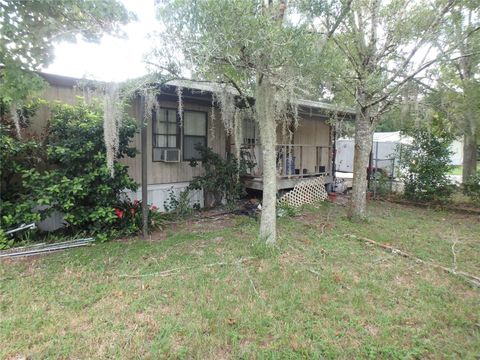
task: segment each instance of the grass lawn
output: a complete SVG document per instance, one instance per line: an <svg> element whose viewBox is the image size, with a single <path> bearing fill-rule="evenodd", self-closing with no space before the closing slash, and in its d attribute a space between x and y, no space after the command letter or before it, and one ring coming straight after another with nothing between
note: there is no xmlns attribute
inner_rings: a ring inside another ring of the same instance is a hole
<svg viewBox="0 0 480 360"><path fill-rule="evenodd" d="M462 175L463 167L462 165L453 165L449 172L450 175Z"/></svg>
<svg viewBox="0 0 480 360"><path fill-rule="evenodd" d="M450 175L462 175L463 167L462 165L454 165L449 172ZM477 169L480 169L480 161L478 161L477 164Z"/></svg>
<svg viewBox="0 0 480 360"><path fill-rule="evenodd" d="M448 213L377 202L370 205L372 221L362 224L352 224L344 219L344 207L325 204L307 209L298 217L279 219L279 244L273 251L256 241L257 222L245 217L212 218L197 222L187 221L154 236L150 242L136 239L106 243L29 260L4 261L0 263L0 359L24 356L34 359L59 358L135 359L184 358L212 359L379 358L455 358L476 359L480 354L480 291L459 278L344 236L353 234L389 244L416 256L449 267L453 266L452 244L455 240L457 269L480 276L480 220L478 216Z"/></svg>

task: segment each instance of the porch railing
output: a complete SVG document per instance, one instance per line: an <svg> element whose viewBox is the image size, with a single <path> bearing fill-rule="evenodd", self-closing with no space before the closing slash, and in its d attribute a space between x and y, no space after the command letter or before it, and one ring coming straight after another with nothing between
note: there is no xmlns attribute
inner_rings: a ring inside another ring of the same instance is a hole
<svg viewBox="0 0 480 360"><path fill-rule="evenodd" d="M277 176L284 178L307 177L331 174L331 147L327 146L300 144L276 144L276 162ZM256 165L249 175L255 177L259 177L263 175L262 160L263 154L261 144L246 144L241 146L241 155L243 159L253 161Z"/></svg>

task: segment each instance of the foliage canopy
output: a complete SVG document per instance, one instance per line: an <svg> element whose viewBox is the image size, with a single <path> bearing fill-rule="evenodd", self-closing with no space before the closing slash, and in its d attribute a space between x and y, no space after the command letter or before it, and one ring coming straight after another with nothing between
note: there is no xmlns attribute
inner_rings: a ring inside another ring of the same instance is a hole
<svg viewBox="0 0 480 360"><path fill-rule="evenodd" d="M118 0L44 0L40 1L28 0L23 1L3 0L0 4L0 65L2 69L2 74L0 78L0 99L6 103L24 100L33 91L41 89L42 85L41 79L31 72L51 63L53 59L53 50L54 44L63 41L75 42L79 36L85 41L98 41L104 33L116 35L124 35L120 27L135 18Z"/></svg>

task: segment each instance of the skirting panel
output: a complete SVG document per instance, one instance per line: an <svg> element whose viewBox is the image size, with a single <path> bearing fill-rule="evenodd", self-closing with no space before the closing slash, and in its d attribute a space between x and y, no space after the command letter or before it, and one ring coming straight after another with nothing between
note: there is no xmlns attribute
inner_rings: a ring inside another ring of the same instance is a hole
<svg viewBox="0 0 480 360"><path fill-rule="evenodd" d="M178 199L182 191L184 191L189 184L188 182L182 182L180 183L158 184L152 184L147 186L148 192L148 204L158 207L161 212L165 211L165 203L168 202L172 194ZM197 204L197 206L203 207L204 205L203 191L200 190L190 191L189 198L189 202L192 207ZM127 196L133 200L137 199L138 200L142 199L141 189L139 188L137 192L127 192Z"/></svg>

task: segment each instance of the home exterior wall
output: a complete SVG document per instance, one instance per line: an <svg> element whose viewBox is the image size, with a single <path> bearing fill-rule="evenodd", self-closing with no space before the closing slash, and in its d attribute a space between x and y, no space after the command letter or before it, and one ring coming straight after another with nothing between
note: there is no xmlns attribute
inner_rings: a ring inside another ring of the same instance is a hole
<svg viewBox="0 0 480 360"><path fill-rule="evenodd" d="M306 117L306 116L300 120L294 135L294 144L303 145L314 145L323 147L319 152L319 157L321 157L321 164L329 165L330 159L330 151L329 147L331 146L330 137L330 126L326 121L316 117ZM316 157L315 148L311 147L305 147L302 152L302 167L310 169L314 167L317 159ZM300 154L298 153L298 149L296 149L295 157L299 158Z"/></svg>
<svg viewBox="0 0 480 360"><path fill-rule="evenodd" d="M192 168L189 164L189 161L182 161L178 163L153 162L152 157L152 144L153 140L152 125L152 121L149 121L148 125L147 146L148 150L147 157L149 166L148 177L148 184L179 183L191 181L193 177L201 173L201 167ZM208 125L207 134L207 145L223 157L225 156L225 146L226 136L219 112L215 109L215 122L212 118L212 110L210 106L205 106L184 102L183 106L184 110L189 110L202 111L207 113L207 121ZM83 96L83 91L72 87L60 86L53 84L46 88L40 97L52 104L57 101L62 103L75 104L78 96ZM51 114L51 105L41 105L31 121L30 129L35 132L39 133L43 131ZM120 161L129 166L129 173L132 178L139 183L141 179L141 153L134 158L121 159ZM138 97L131 105L128 111L129 115L135 118L139 126L143 123L141 117L142 111ZM170 101L159 101L161 107L178 108L178 103ZM139 133L137 133L132 140L132 145L140 151L141 146Z"/></svg>
<svg viewBox="0 0 480 360"><path fill-rule="evenodd" d="M157 206L161 211L165 210L164 204L169 198L172 192L178 198L181 191L185 190L191 180L202 173L201 165L194 167L190 167L190 161L183 161L172 163L153 161L153 124L150 120L147 125L147 159L148 169L147 176L148 182L147 187L149 204ZM203 111L207 113L207 146L210 147L217 153L224 157L226 156L226 134L219 111L215 108L215 116L212 118L212 108L209 106L194 104L183 101L183 110ZM128 158L120 160L129 167L129 174L137 183L141 184L141 154L139 152L135 158ZM139 99L137 98L129 109L129 114L136 119L140 127L142 121L142 116L143 110ZM191 206L198 204L202 208L204 205L204 200L203 191L192 191L189 197ZM159 100L160 107L171 108L178 108L178 102ZM140 133L137 133L132 141L132 145L140 151L141 147ZM129 198L141 200L141 192L139 188L137 192L128 194Z"/></svg>
<svg viewBox="0 0 480 360"><path fill-rule="evenodd" d="M163 210L165 202L168 198L171 191L178 195L180 191L186 188L191 180L202 172L201 164L194 168L190 166L190 161L183 161L172 163L153 161L153 124L150 120L147 125L147 147L148 181L147 186L149 194L149 202ZM314 116L302 115L293 137L293 143L299 145L313 145L325 147L322 151L323 161L330 161L329 153L330 139L330 127L325 120ZM201 111L207 113L207 146L225 158L228 139L221 119L221 115L218 109L213 110L210 104L194 103L184 99L183 104L183 110ZM68 83L54 83L47 87L41 97L49 102L57 101L70 104L76 104L78 96L85 95L82 90L74 86L74 81ZM139 185L141 181L141 150L140 131L132 138L132 146L136 148L138 152L136 158L128 158L119 160L128 166L130 175ZM51 113L51 107L42 105L32 120L31 129L37 132L41 132L47 123ZM140 126L142 122L142 104L138 96L131 104L127 113L134 118ZM304 150L302 156L302 165L309 168L315 166L316 156L312 148L312 152ZM198 191L191 194L191 203L203 205L203 192ZM165 100L159 99L160 107L171 108L178 108L178 103L174 100ZM278 144L285 144L290 142L283 134L279 127ZM133 199L139 199L142 195L138 192L126 194ZM213 117L212 111L216 112ZM256 160L261 161L260 157Z"/></svg>
<svg viewBox="0 0 480 360"><path fill-rule="evenodd" d="M77 88L57 85L50 85L45 88L39 97L50 104L40 105L37 111L31 120L29 129L37 133L41 133L44 129L51 115L51 109L54 103L57 102L71 104L75 104L77 101L77 97L83 95L81 91Z"/></svg>
<svg viewBox="0 0 480 360"><path fill-rule="evenodd" d="M171 191L178 196L180 192L186 188L193 177L201 174L202 170L201 165L194 168L190 166L190 161L183 161L176 163L169 163L153 161L152 157L153 153L153 123L149 120L147 133L148 193L149 203L164 210L164 203L168 198ZM43 131L51 115L51 108L55 102L74 104L78 101L77 97L85 95L81 90L72 86L66 86L50 84L39 97L48 102L48 104L41 105L31 121L30 130L39 133ZM207 113L207 145L224 158L226 154L226 133L218 109L212 110L216 112L213 120L211 106L193 104L188 102L183 102L183 110L201 111ZM141 183L141 154L140 131L133 137L131 145L138 150L137 157L120 159L120 161L128 166L129 175L139 184ZM143 112L139 98L135 98L127 111L137 122L140 128L142 122L141 116ZM203 207L203 191L194 191L189 198L192 205L197 204ZM178 108L178 103L173 101L159 101L160 107ZM126 193L132 199L141 199L141 191Z"/></svg>
<svg viewBox="0 0 480 360"><path fill-rule="evenodd" d="M147 132L147 145L148 185L161 184L165 184L182 183L191 181L193 177L201 174L201 166L192 168L189 161L182 161L175 163L169 163L153 161L153 123L149 120ZM212 148L216 152L225 158L226 152L226 136L225 129L221 121L221 117L219 112L215 109L215 121L212 117L212 107L183 102L183 110L203 111L207 113L207 146ZM139 153L136 158L121 159L122 161L129 166L129 173L132 178L140 184L141 178L141 156ZM142 121L141 118L143 112L138 98L133 104L129 111L130 115L134 117L140 126ZM178 108L178 103L170 101L159 101L160 107L173 108ZM137 134L134 138L132 144L139 150L141 149L140 134Z"/></svg>

